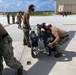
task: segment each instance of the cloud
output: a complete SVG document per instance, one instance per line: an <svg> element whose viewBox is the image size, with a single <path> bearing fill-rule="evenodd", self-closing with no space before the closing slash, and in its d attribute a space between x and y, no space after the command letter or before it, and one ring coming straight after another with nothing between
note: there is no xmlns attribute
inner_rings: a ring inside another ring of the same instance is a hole
<svg viewBox="0 0 76 75"><path fill-rule="evenodd" d="M0 11L4 10L3 11L9 10L7 11L15 11L22 10L23 11L27 9L30 4L34 4L36 8L36 10L53 10L54 6L54 0L0 0L0 7L2 7L3 9L0 8L1 10Z"/></svg>

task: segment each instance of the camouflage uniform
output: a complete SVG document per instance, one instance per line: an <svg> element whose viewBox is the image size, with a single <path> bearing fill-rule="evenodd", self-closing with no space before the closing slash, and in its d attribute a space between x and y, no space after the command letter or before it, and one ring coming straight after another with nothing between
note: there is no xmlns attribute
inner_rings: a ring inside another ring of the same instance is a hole
<svg viewBox="0 0 76 75"><path fill-rule="evenodd" d="M60 45L62 45L69 40L69 36L67 32L64 30L58 28L54 26L52 26L52 34L55 35L56 33L57 32L60 38L60 40L54 44L53 45L53 46L56 50L58 54L61 50Z"/></svg>
<svg viewBox="0 0 76 75"><path fill-rule="evenodd" d="M7 13L7 21L9 25L10 23L10 13Z"/></svg>
<svg viewBox="0 0 76 75"><path fill-rule="evenodd" d="M2 73L3 67L2 60L3 62L1 51L0 52L0 75Z"/></svg>
<svg viewBox="0 0 76 75"><path fill-rule="evenodd" d="M2 59L3 57L5 61L7 66L12 67L10 68L18 69L21 65L22 64L18 61L17 60L14 56L13 51L12 42L12 38L8 35L4 37L0 36L0 72L2 72L3 68L3 63L2 65L3 59Z"/></svg>
<svg viewBox="0 0 76 75"><path fill-rule="evenodd" d="M20 11L17 15L17 20L18 28L21 27L22 17L22 15Z"/></svg>
<svg viewBox="0 0 76 75"><path fill-rule="evenodd" d="M15 15L16 14L12 13L12 23L15 24Z"/></svg>
<svg viewBox="0 0 76 75"><path fill-rule="evenodd" d="M19 26L20 28L21 26L21 22L23 21L19 18L18 20Z"/></svg>
<svg viewBox="0 0 76 75"><path fill-rule="evenodd" d="M61 52L60 44L61 45L62 45L68 41L69 40L69 36L67 36L63 38L59 38L61 39L52 46L56 49L57 53Z"/></svg>
<svg viewBox="0 0 76 75"><path fill-rule="evenodd" d="M29 29L28 25L24 24L23 25L23 29L24 37L23 41L27 43L28 47L29 45Z"/></svg>

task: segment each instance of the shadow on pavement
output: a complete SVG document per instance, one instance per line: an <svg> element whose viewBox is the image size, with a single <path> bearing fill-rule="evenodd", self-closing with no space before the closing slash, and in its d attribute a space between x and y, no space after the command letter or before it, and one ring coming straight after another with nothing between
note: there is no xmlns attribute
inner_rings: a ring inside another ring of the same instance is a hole
<svg viewBox="0 0 76 75"><path fill-rule="evenodd" d="M59 58L55 58L53 55L49 56L45 55L42 54L38 56L38 60L39 59L37 63L36 63L27 71L27 75L49 75L49 74L56 64L58 62L65 62L72 61L72 58L75 57L76 57L76 52L70 51L65 51L64 56Z"/></svg>
<svg viewBox="0 0 76 75"><path fill-rule="evenodd" d="M14 72L15 74L15 70L10 68L4 68L3 71L3 75L10 75L8 74L13 75Z"/></svg>
<svg viewBox="0 0 76 75"><path fill-rule="evenodd" d="M68 33L71 40L73 38L76 32L76 31L69 31Z"/></svg>
<svg viewBox="0 0 76 75"><path fill-rule="evenodd" d="M61 46L62 48L62 52L65 52L65 50L68 46L72 40L72 38L73 40L76 32L76 31L70 31L68 32L69 36L69 41L65 43ZM70 51L69 49L68 51ZM70 47L69 48L70 50ZM73 51L73 50L72 49L72 51Z"/></svg>
<svg viewBox="0 0 76 75"><path fill-rule="evenodd" d="M6 68L3 70L3 75L17 75L17 70L16 69ZM24 70L23 71L23 75L26 75L27 72Z"/></svg>
<svg viewBox="0 0 76 75"><path fill-rule="evenodd" d="M50 56L43 54L38 54L36 59L38 59L38 61L26 72L24 69L23 74L24 75L49 75L49 74L57 63L58 62L65 62L72 61L72 58L75 57L76 57L76 52L72 51L67 50L69 51L65 51L66 46L67 47L71 40L74 36L76 32L76 31L70 31L68 32L69 34L70 40L66 43L65 44L62 48L63 50L64 48L63 53L63 57L57 58L54 57L55 52L52 52L51 56ZM3 75L15 75L16 70L8 69L10 68L5 68L3 72Z"/></svg>
<svg viewBox="0 0 76 75"><path fill-rule="evenodd" d="M37 56L38 60L38 62L33 65L27 72L27 75L49 75L49 74L53 68L56 64L58 62L65 62L72 61L72 58L75 57L76 57L76 52L72 51L67 50L69 51L65 51L65 48L67 47L71 40L74 36L76 32L76 31L70 31L68 32L70 39L66 44L66 45L65 44L63 48L64 50L63 57L57 58L54 57L55 51L54 53L53 51L51 56L48 56L44 54L40 54Z"/></svg>

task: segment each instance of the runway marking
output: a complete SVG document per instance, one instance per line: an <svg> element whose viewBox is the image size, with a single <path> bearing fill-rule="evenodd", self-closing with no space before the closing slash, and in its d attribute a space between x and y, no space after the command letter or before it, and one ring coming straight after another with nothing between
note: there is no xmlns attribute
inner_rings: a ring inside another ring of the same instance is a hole
<svg viewBox="0 0 76 75"><path fill-rule="evenodd" d="M76 26L76 24L64 24L62 25L69 26Z"/></svg>
<svg viewBox="0 0 76 75"><path fill-rule="evenodd" d="M23 48L23 50L20 57L19 62L21 62L22 57L25 49L25 45ZM18 71L17 69L15 72L15 75L17 75Z"/></svg>
<svg viewBox="0 0 76 75"><path fill-rule="evenodd" d="M24 47L20 57L19 62L21 62L22 57L25 49L25 45Z"/></svg>

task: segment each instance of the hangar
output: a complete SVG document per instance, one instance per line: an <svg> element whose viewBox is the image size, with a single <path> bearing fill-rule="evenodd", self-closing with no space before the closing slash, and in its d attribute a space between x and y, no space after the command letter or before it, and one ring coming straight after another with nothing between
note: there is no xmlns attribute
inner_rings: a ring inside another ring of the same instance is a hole
<svg viewBox="0 0 76 75"><path fill-rule="evenodd" d="M58 14L60 12L71 12L71 14L76 14L76 0L55 0L55 14Z"/></svg>

